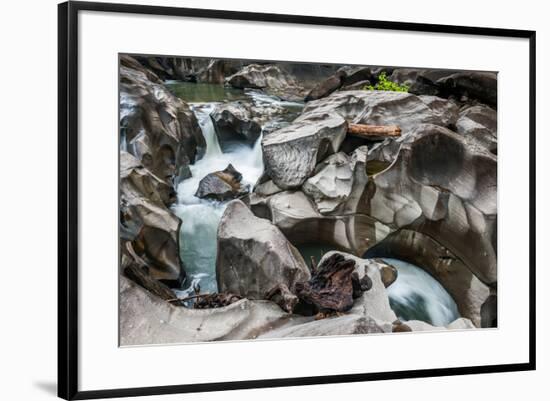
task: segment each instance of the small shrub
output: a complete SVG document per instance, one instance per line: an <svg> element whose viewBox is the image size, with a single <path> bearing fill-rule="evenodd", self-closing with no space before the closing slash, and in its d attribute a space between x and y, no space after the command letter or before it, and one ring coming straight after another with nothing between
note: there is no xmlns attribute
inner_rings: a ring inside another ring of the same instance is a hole
<svg viewBox="0 0 550 401"><path fill-rule="evenodd" d="M364 90L374 90L387 91L404 92L408 92L409 88L407 85L400 85L397 83L390 81L387 77L385 72L382 72L378 78L378 82L374 85L368 85L364 87Z"/></svg>

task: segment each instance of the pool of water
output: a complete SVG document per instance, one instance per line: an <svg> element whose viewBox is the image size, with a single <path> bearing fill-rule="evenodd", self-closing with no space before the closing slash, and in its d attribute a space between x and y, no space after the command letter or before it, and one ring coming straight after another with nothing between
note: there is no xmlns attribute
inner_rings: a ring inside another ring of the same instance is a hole
<svg viewBox="0 0 550 401"><path fill-rule="evenodd" d="M167 80L165 84L173 94L189 103L194 103L217 102L224 100L230 101L244 99L246 98L245 91L241 89L237 89L219 84L197 83Z"/></svg>

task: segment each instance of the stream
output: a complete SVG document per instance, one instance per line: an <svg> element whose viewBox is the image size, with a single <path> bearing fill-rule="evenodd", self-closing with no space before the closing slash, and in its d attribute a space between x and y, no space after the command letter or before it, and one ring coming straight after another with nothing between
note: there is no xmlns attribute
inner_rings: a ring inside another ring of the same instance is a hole
<svg viewBox="0 0 550 401"><path fill-rule="evenodd" d="M217 287L215 270L217 247L217 228L227 203L201 199L194 196L200 181L203 177L212 172L225 169L230 162L242 175L242 184L254 185L263 172L263 163L261 147L261 135L252 147L246 145L234 146L224 153L221 149L210 115L218 102L238 100L251 100L257 108L277 106L285 108L289 112L283 117L279 116L265 122L262 129L271 129L280 127L294 119L303 106L299 103L282 101L276 97L257 91L239 90L225 87L221 85L188 83L167 80L167 85L176 95L189 104L196 116L203 133L207 146L204 156L189 167L193 176L181 182L177 188L177 202L173 207L174 212L183 220L180 233L180 256L186 268L187 278L182 289L174 290L179 298L195 294L193 288L198 284L202 293L217 292ZM447 292L434 278L419 267L397 259L385 258L387 262L398 268L398 278L388 289L391 307L401 320L421 320L436 326L445 326L459 317L456 304ZM326 246L309 244L297 247L308 263L313 254L318 262L322 253L331 250Z"/></svg>
<svg viewBox="0 0 550 401"><path fill-rule="evenodd" d="M297 116L303 105L299 103L283 101L276 97L267 95L259 91L245 91L212 84L200 84L168 81L167 85L176 95L189 104L196 116L204 136L207 146L205 154L190 167L192 177L181 182L177 188L177 204L173 206L174 213L184 221L180 233L180 256L186 268L187 278L182 290L176 290L178 297L185 297L194 294L193 288L198 284L202 293L217 292L217 286L215 272L217 233L218 225L228 202L219 202L198 198L194 195L202 178L210 173L225 169L230 162L242 175L242 183L253 187L263 171L263 161L261 147L262 134L252 147L246 145L234 146L224 153L221 149L210 115L218 103L227 100L250 100L257 108L278 106L288 109L288 114L266 122L262 128L278 127L288 123Z"/></svg>

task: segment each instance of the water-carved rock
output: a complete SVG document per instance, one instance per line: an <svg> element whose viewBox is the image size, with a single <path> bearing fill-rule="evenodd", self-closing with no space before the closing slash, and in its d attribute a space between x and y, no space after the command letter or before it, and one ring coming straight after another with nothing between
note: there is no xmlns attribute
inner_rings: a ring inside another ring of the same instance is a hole
<svg viewBox="0 0 550 401"><path fill-rule="evenodd" d="M229 203L220 222L218 230L218 251L216 263L216 275L219 291L224 292L229 292L253 299L263 299L266 294L278 284L284 284L291 289L297 281L307 281L310 276L309 270L302 257L297 250L285 237L277 227L267 220L255 217L247 206L238 199Z"/></svg>
<svg viewBox="0 0 550 401"><path fill-rule="evenodd" d="M342 117L334 113L324 113L320 114L312 114L300 117L288 126L271 133L262 139L262 147L266 172L276 185L284 190L301 186L313 173L318 162L330 154L336 152L346 135L347 123Z"/></svg>

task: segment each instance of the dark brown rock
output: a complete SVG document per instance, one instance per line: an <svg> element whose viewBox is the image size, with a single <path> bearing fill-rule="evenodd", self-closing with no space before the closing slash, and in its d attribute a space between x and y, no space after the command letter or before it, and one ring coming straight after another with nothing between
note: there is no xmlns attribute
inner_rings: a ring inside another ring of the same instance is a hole
<svg viewBox="0 0 550 401"><path fill-rule="evenodd" d="M214 200L223 201L237 198L246 194L249 192L248 186L241 185L242 176L230 163L224 170L211 173L206 176L199 182L199 186L195 195L200 198L212 199Z"/></svg>

